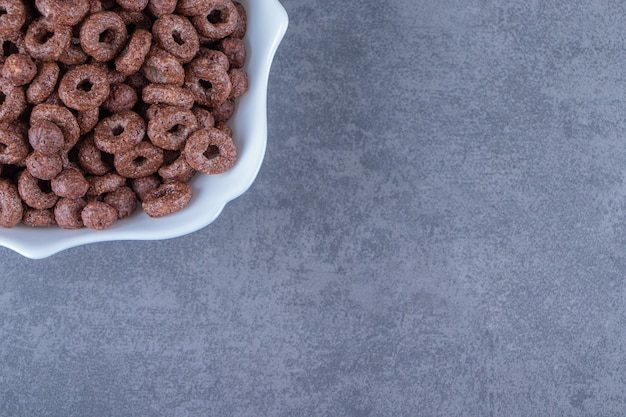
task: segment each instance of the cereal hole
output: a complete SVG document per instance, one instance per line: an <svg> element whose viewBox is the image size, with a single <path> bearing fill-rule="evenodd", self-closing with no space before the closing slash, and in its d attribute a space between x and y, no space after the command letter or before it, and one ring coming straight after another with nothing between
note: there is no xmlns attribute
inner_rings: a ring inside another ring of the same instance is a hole
<svg viewBox="0 0 626 417"><path fill-rule="evenodd" d="M89 92L91 91L93 87L93 83L90 80L86 79L84 80L83 80L77 85L76 89L85 92Z"/></svg>
<svg viewBox="0 0 626 417"><path fill-rule="evenodd" d="M4 56L8 56L14 54L19 53L19 49L15 43L9 40L5 40L2 45L3 54Z"/></svg>
<svg viewBox="0 0 626 417"><path fill-rule="evenodd" d="M1 6L0 7L0 17L8 13L7 12L7 11L5 7Z"/></svg>
<svg viewBox="0 0 626 417"><path fill-rule="evenodd" d="M183 45L185 42L181 35L181 34L178 30L174 30L172 33L172 37L175 42L179 45Z"/></svg>
<svg viewBox="0 0 626 417"><path fill-rule="evenodd" d="M213 9L207 16L207 20L212 24L216 24L221 22L222 20L222 14L221 10L217 9Z"/></svg>
<svg viewBox="0 0 626 417"><path fill-rule="evenodd" d="M0 154L4 153L7 149L7 145L3 143L0 143Z"/></svg>
<svg viewBox="0 0 626 417"><path fill-rule="evenodd" d="M213 158L219 157L220 154L219 147L215 145L209 145L207 149L203 154L208 160L215 159Z"/></svg>
<svg viewBox="0 0 626 417"><path fill-rule="evenodd" d="M1 107L3 103L4 103L6 99L6 95L2 92L0 90L0 105Z"/></svg>
<svg viewBox="0 0 626 417"><path fill-rule="evenodd" d="M118 124L118 125L113 126L111 129L113 136L118 136L122 134L125 130L124 126Z"/></svg>
<svg viewBox="0 0 626 417"><path fill-rule="evenodd" d="M209 80L199 79L199 83L204 89L209 90L213 87L211 82Z"/></svg>
<svg viewBox="0 0 626 417"><path fill-rule="evenodd" d="M99 42L102 43L108 44L112 43L115 39L115 33L114 31L110 29L106 29L106 30L99 34Z"/></svg>
<svg viewBox="0 0 626 417"><path fill-rule="evenodd" d="M142 156L139 156L135 158L132 161L134 165L139 166L144 164L148 160L146 157Z"/></svg>
<svg viewBox="0 0 626 417"><path fill-rule="evenodd" d="M37 185L38 187L42 192L47 194L47 193L51 192L51 184L49 180L47 180L37 179Z"/></svg>
<svg viewBox="0 0 626 417"><path fill-rule="evenodd" d="M186 127L180 124L176 124L167 131L167 133L169 133L177 135L182 133L185 128Z"/></svg>
<svg viewBox="0 0 626 417"><path fill-rule="evenodd" d="M34 37L36 41L40 44L44 44L50 39L54 36L54 32L48 31L49 30L44 30L39 33L37 33Z"/></svg>

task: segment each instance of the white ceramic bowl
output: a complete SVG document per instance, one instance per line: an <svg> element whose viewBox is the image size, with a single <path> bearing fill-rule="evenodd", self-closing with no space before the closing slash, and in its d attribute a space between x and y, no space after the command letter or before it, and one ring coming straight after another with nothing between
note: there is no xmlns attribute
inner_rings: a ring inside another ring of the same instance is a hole
<svg viewBox="0 0 626 417"><path fill-rule="evenodd" d="M163 218L153 219L139 210L130 217L117 222L110 228L104 231L82 230L64 230L57 227L35 228L19 225L11 229L0 228L0 245L11 249L29 258L38 259L47 257L65 249L94 242L125 240L154 240L178 237L201 229L217 218L226 204L246 191L251 185L259 170L265 153L267 138L267 121L266 108L268 77L274 54L286 31L288 23L287 13L278 0L239 0L246 8L248 19L248 29L245 39L248 59L244 68L249 74L249 91L238 99L236 111L229 124L233 131L233 138L238 151L238 160L234 167L222 175L211 175L197 174L192 181L194 196L186 208Z"/></svg>

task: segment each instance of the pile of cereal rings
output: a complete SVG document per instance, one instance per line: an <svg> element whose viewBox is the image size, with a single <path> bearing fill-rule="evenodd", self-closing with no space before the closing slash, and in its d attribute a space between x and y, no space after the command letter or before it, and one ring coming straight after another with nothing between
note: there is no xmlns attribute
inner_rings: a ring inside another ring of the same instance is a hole
<svg viewBox="0 0 626 417"><path fill-rule="evenodd" d="M248 90L248 76L242 69L247 56L243 41L246 30L246 12L241 4L230 0L34 0L0 0L0 190L0 226L9 228L21 223L30 226L57 226L66 229L89 228L101 231L140 208L151 217L161 217L185 208L192 196L191 179L198 171L207 174L220 174L231 168L238 157L231 130L226 123L234 113L236 99Z"/></svg>

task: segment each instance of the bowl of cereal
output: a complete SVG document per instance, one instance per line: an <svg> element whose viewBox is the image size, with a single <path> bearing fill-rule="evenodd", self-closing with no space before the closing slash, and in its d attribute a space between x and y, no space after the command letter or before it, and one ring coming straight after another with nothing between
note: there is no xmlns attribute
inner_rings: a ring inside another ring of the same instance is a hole
<svg viewBox="0 0 626 417"><path fill-rule="evenodd" d="M227 203L244 193L252 184L262 164L267 142L267 86L272 59L287 29L288 15L278 0L120 0L112 7L109 1L37 0L33 9L21 16L21 0L8 0L2 5L6 11L0 18L0 34L3 40L0 96L0 245L33 259L41 259L72 247L97 242L127 240L158 240L178 237L206 227L218 217Z"/></svg>

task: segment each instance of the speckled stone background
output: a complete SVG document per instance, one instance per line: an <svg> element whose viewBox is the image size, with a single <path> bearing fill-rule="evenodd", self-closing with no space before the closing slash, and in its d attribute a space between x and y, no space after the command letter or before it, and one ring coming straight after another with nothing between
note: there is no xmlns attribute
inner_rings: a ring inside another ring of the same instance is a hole
<svg viewBox="0 0 626 417"><path fill-rule="evenodd" d="M334 416L624 416L626 403L626 6L621 0L506 1L502 0L283 0L292 22L272 68L269 95L269 142L265 162L251 190L230 204L214 224L192 235L170 241L110 243L75 248L43 261L30 261L6 249L0 250L0 417L69 416Z"/></svg>

